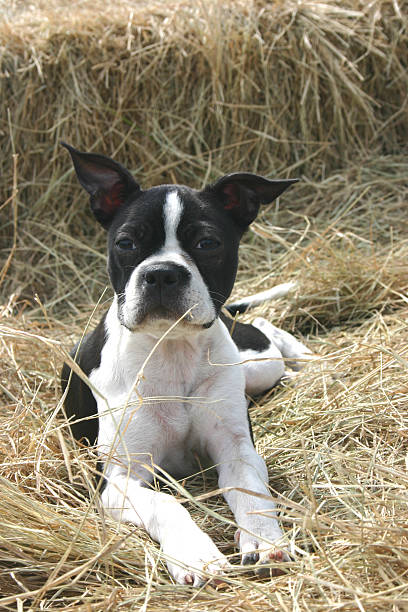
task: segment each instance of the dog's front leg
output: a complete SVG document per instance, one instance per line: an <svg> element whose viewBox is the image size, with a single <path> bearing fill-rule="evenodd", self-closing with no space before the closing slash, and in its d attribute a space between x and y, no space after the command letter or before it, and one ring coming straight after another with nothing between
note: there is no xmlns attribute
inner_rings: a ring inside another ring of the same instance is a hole
<svg viewBox="0 0 408 612"><path fill-rule="evenodd" d="M105 509L118 521L124 521L144 528L154 540L158 541L166 558L167 566L171 575L178 583L199 586L208 579L217 577L228 564L226 559L208 536L194 523L187 510L170 495L156 491L147 487L140 481L130 477L121 470L116 470L108 477L107 484L102 494L102 503Z"/></svg>
<svg viewBox="0 0 408 612"><path fill-rule="evenodd" d="M223 494L233 513L238 526L237 536L242 557L243 564L253 564L259 561L261 565L267 563L271 560L282 561L288 561L289 557L283 542L283 535L276 517L277 513L276 506L269 492L267 484L268 477L265 463L261 457L257 454L250 438L249 429L241 423L235 427L231 421L223 425L221 421L214 424L213 433L209 442L209 451L212 459L217 467L219 478L219 485L221 489L230 489ZM253 494L241 491L243 489L253 492Z"/></svg>

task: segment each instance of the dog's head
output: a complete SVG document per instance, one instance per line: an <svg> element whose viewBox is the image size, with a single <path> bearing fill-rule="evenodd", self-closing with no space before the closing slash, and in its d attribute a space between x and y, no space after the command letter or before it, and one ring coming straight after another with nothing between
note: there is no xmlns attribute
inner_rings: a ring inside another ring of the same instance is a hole
<svg viewBox="0 0 408 612"><path fill-rule="evenodd" d="M161 335L169 325L187 313L182 326L194 330L211 327L233 287L237 268L239 240L244 232L257 215L260 205L270 203L297 180L269 180L250 173L239 173L227 175L200 191L177 185L165 185L142 190L128 171L113 159L97 154L80 152L65 144L70 153L80 183L90 195L91 207L96 218L108 232L108 268L111 282L117 297L119 321L130 330L140 329L149 333Z"/></svg>

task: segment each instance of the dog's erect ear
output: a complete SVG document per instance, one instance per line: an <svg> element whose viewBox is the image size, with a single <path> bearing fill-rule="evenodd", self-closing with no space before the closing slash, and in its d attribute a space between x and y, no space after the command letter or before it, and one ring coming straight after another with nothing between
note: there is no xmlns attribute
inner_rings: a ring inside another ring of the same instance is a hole
<svg viewBox="0 0 408 612"><path fill-rule="evenodd" d="M277 180L270 180L260 176L250 173L233 173L220 178L216 183L207 187L205 191L218 196L225 210L229 212L234 219L242 228L246 228L256 217L261 204L269 204L289 187L298 181L298 179Z"/></svg>
<svg viewBox="0 0 408 612"><path fill-rule="evenodd" d="M121 165L108 157L97 154L80 152L66 143L60 143L68 150L71 156L78 179L82 186L90 195L91 208L96 218L103 226L107 228L115 214L128 196L132 193L140 191L140 187L129 172Z"/></svg>

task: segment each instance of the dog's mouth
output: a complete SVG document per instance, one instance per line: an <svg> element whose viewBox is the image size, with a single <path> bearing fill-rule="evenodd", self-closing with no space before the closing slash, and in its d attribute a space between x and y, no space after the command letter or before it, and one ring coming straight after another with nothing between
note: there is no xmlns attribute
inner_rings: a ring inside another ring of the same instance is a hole
<svg viewBox="0 0 408 612"><path fill-rule="evenodd" d="M198 325L206 327L210 327L213 321L204 324L198 320L194 315L194 308L190 309L189 311L183 312L161 305L147 311L141 323L145 324L154 323L162 321L168 323L179 321L179 325Z"/></svg>
<svg viewBox="0 0 408 612"><path fill-rule="evenodd" d="M146 333L162 334L168 330L171 325L177 323L174 330L185 331L181 333L188 333L188 330L209 329L215 321L215 317L207 322L198 320L194 315L194 308L186 312L182 312L162 305L158 305L143 312L138 311L139 317L137 315L130 326L120 312L119 317L120 322L131 331L142 331Z"/></svg>
<svg viewBox="0 0 408 612"><path fill-rule="evenodd" d="M151 321L153 322L157 321L161 321L172 322L176 321L184 315L179 313L169 308L162 305L160 305L146 312L143 322L147 323ZM183 320L189 321L191 319L188 314Z"/></svg>

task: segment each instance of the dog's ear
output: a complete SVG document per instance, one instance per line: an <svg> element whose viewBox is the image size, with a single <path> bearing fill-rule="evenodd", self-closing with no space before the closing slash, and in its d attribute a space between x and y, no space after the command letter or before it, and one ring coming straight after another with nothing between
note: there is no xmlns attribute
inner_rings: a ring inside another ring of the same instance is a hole
<svg viewBox="0 0 408 612"><path fill-rule="evenodd" d="M97 154L80 152L65 142L60 143L69 151L79 181L82 186L90 195L91 208L96 218L106 229L117 211L131 193L140 191L140 187L129 172L121 165L108 157Z"/></svg>
<svg viewBox="0 0 408 612"><path fill-rule="evenodd" d="M298 179L277 180L270 180L263 177L250 173L235 173L224 176L215 183L204 190L215 195L219 198L224 209L229 212L239 226L244 229L248 227L256 217L261 204L269 204L289 187L298 181Z"/></svg>

